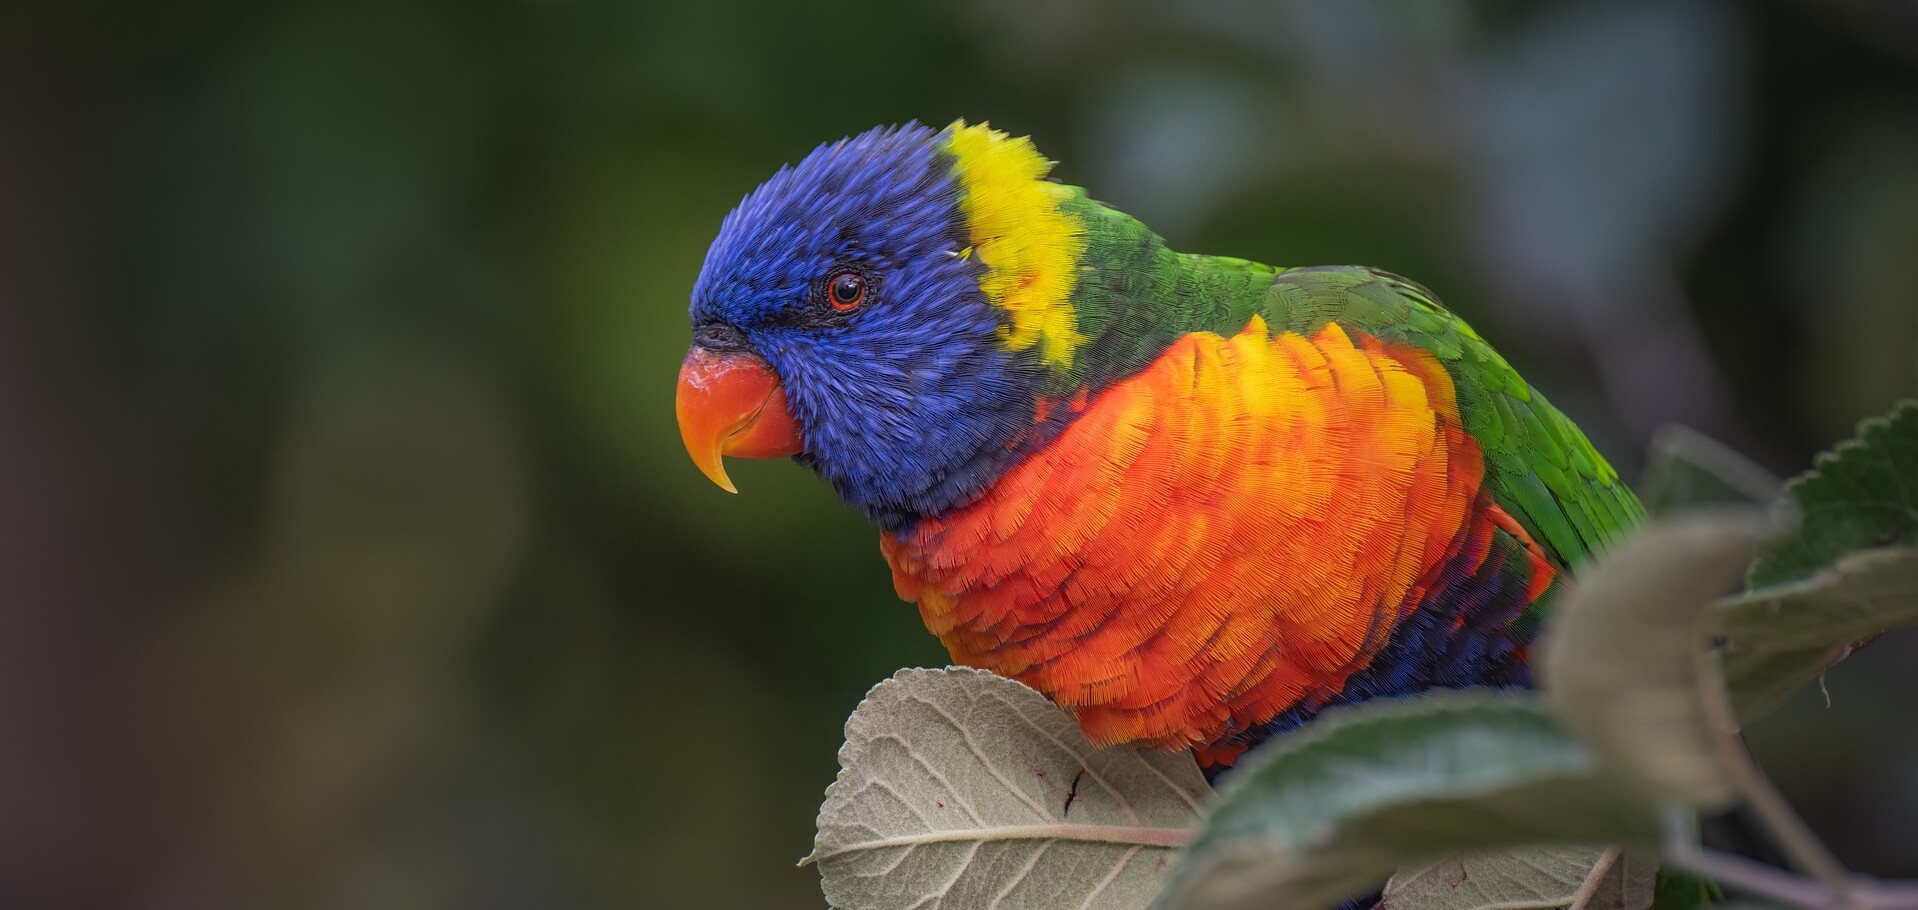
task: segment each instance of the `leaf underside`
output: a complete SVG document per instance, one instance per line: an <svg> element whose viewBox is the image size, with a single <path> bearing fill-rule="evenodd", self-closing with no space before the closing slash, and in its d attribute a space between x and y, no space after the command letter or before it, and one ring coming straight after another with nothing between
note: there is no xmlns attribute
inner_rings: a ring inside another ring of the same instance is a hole
<svg viewBox="0 0 1918 910"><path fill-rule="evenodd" d="M1546 632L1538 656L1540 683L1568 723L1605 763L1656 797L1707 809L1728 806L1736 792L1719 759L1701 694L1697 656L1703 646L1703 616L1723 590L1734 585L1773 527L1758 509L1723 506L1686 512L1654 522L1593 565L1561 603Z"/></svg>
<svg viewBox="0 0 1918 910"><path fill-rule="evenodd" d="M1073 718L1021 683L976 670L952 668L944 670L903 670L873 689L847 722L839 776L828 789L810 862L818 864L827 901L840 910L1074 908L1125 910L1145 907L1158 891L1174 849L1187 838L1211 792L1189 753L1094 747L1085 740Z"/></svg>
<svg viewBox="0 0 1918 910"><path fill-rule="evenodd" d="M1657 868L1656 862L1630 853L1614 857L1604 848L1559 845L1445 858L1431 863L1400 869L1387 884L1379 910L1550 910L1569 906L1601 861L1610 860L1588 905L1588 910L1643 910L1653 902Z"/></svg>
<svg viewBox="0 0 1918 910"><path fill-rule="evenodd" d="M1918 546L1866 550L1842 556L1836 562L1797 582L1770 587L1719 602L1714 617L1724 642L1722 656L1726 681L1738 716L1746 723L1759 718L1878 633L1918 621Z"/></svg>

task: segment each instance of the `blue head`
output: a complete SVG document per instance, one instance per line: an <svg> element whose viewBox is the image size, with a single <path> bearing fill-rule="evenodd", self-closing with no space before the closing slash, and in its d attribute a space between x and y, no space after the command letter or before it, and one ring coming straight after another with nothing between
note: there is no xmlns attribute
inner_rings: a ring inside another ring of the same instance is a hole
<svg viewBox="0 0 1918 910"><path fill-rule="evenodd" d="M736 360L758 358L775 376L804 447L796 457L832 483L843 499L886 526L896 527L969 501L1004 468L1014 439L1033 424L1034 406L1048 375L1037 345L1023 351L1005 341L1012 320L982 284L991 270L973 253L974 237L945 133L910 123L822 146L748 195L725 219L694 286L691 309L695 350ZM682 377L682 430L686 427L685 381Z"/></svg>

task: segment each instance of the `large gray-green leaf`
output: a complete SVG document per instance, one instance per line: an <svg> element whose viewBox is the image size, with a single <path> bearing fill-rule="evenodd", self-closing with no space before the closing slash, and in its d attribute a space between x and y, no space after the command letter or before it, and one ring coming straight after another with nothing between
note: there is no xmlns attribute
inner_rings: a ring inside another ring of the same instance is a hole
<svg viewBox="0 0 1918 910"><path fill-rule="evenodd" d="M1918 546L1918 401L1904 401L1885 416L1861 421L1857 435L1816 458L1813 469L1787 482L1786 492L1803 516L1797 531L1770 547L1750 571L1750 585L1755 589L1801 579L1855 551L1879 547Z"/></svg>
<svg viewBox="0 0 1918 910"><path fill-rule="evenodd" d="M1158 890L1173 850L1188 839L1211 792L1189 753L1092 747L1071 717L1025 685L978 670L951 668L943 670L903 670L871 690L847 722L840 771L821 808L813 853L804 861L818 864L827 901L840 910L1073 908L1144 908Z"/></svg>
<svg viewBox="0 0 1918 910"><path fill-rule="evenodd" d="M1595 874L1602 876L1586 910L1643 910L1653 903L1658 864L1630 853L1619 854L1607 849L1581 846L1552 846L1448 857L1431 863L1400 869L1387 883L1379 910L1551 910L1571 905L1584 883Z"/></svg>
<svg viewBox="0 0 1918 910"><path fill-rule="evenodd" d="M1659 515L1681 508L1709 505L1765 505L1778 498L1781 482L1759 465L1716 440L1684 426L1670 425L1659 428L1650 442L1644 478L1638 488L1641 501L1649 514Z"/></svg>
<svg viewBox="0 0 1918 910"><path fill-rule="evenodd" d="M1649 795L1705 808L1727 807L1737 794L1723 768L1702 705L1697 662L1703 643L1701 613L1738 579L1773 528L1760 511L1744 508L1720 507L1681 514L1650 523L1583 573L1544 633L1538 658L1540 681L1568 723L1607 765L1638 784Z"/></svg>
<svg viewBox="0 0 1918 910"><path fill-rule="evenodd" d="M1855 645L1893 627L1918 622L1918 547L1900 547L1863 550L1840 557L1835 563L1800 581L1765 588L1721 601L1713 616L1725 641L1723 656L1726 681L1739 717L1747 722L1764 714L1801 686L1849 654Z"/></svg>
<svg viewBox="0 0 1918 910"><path fill-rule="evenodd" d="M1182 910L1279 907L1302 910L1335 906L1342 898L1375 889L1398 868L1462 852L1539 844L1650 843L1657 835L1655 812L1623 788L1598 778L1594 757L1561 726L1538 695L1524 692L1441 691L1409 699L1381 700L1335 710L1251 753L1233 774L1170 878L1159 907Z"/></svg>

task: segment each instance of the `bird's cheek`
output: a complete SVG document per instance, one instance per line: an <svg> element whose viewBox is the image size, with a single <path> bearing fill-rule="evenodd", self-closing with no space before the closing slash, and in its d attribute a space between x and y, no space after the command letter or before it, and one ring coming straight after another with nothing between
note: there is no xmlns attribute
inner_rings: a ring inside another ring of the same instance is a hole
<svg viewBox="0 0 1918 910"><path fill-rule="evenodd" d="M728 492L738 492L724 471L723 456L763 458L800 454L804 447L800 427L788 409L786 396L778 377L763 359L749 353L730 352L716 353L696 345L690 349L680 371L676 397L676 412L682 439L695 465L710 479Z"/></svg>

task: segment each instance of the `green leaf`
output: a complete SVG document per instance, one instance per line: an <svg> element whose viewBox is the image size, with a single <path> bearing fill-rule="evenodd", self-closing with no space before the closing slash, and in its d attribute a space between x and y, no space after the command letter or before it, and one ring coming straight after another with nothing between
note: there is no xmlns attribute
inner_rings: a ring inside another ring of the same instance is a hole
<svg viewBox="0 0 1918 910"><path fill-rule="evenodd" d="M1750 587L1756 589L1802 579L1855 551L1881 547L1918 546L1918 401L1904 401L1885 416L1861 421L1857 435L1816 458L1813 469L1787 482L1786 494L1799 510L1802 520L1797 532L1773 545L1751 569Z"/></svg>
<svg viewBox="0 0 1918 910"><path fill-rule="evenodd" d="M1763 715L1803 684L1814 679L1864 641L1891 628L1918 621L1918 547L1869 549L1848 554L1800 581L1765 588L1720 601L1713 614L1724 643L1723 654L1726 682L1739 717L1747 722Z"/></svg>
<svg viewBox="0 0 1918 910"><path fill-rule="evenodd" d="M1641 501L1650 515L1661 515L1681 508L1708 505L1765 505L1777 499L1782 483L1764 468L1720 442L1682 425L1663 426L1652 436L1644 478L1638 489Z"/></svg>
<svg viewBox="0 0 1918 910"><path fill-rule="evenodd" d="M1824 648L1852 642L1918 619L1918 546L1864 550L1841 557L1834 564L1801 581L1757 590L1720 601L1717 612L1718 629L1739 650L1786 650L1813 647Z"/></svg>
<svg viewBox="0 0 1918 910"><path fill-rule="evenodd" d="M1721 658L1734 713L1742 725L1747 725L1771 712L1806 684L1821 677L1831 668L1855 651L1855 645L1845 645L1837 648L1724 654Z"/></svg>
<svg viewBox="0 0 1918 910"><path fill-rule="evenodd" d="M1675 800L1704 809L1728 806L1737 794L1721 764L1701 700L1697 660L1704 646L1701 616L1721 592L1732 587L1772 528L1760 510L1717 506L1665 518L1647 525L1583 573L1544 631L1538 658L1540 682L1571 728L1611 767L1659 800Z"/></svg>
<svg viewBox="0 0 1918 910"><path fill-rule="evenodd" d="M1379 910L1552 910L1572 904L1580 889L1593 874L1602 876L1586 910L1646 910L1653 902L1658 868L1655 862L1630 853L1619 854L1607 849L1582 846L1554 846L1474 854L1401 869L1387 883Z"/></svg>
<svg viewBox="0 0 1918 910"><path fill-rule="evenodd" d="M1617 785L1598 779L1594 758L1562 727L1536 693L1441 690L1411 699L1380 700L1338 709L1254 751L1226 779L1221 795L1169 879L1158 906L1170 910L1224 910L1228 908L1324 908L1377 887L1399 867L1459 853L1535 844L1651 843L1658 832L1655 811Z"/></svg>
<svg viewBox="0 0 1918 910"><path fill-rule="evenodd" d="M847 722L840 771L821 808L811 862L819 866L827 902L840 910L1085 907L1112 910L1145 907L1158 891L1173 850L1188 839L1211 792L1189 753L1094 747L1085 740L1074 719L1023 684L977 670L952 667L944 670L903 670L872 689Z"/></svg>

